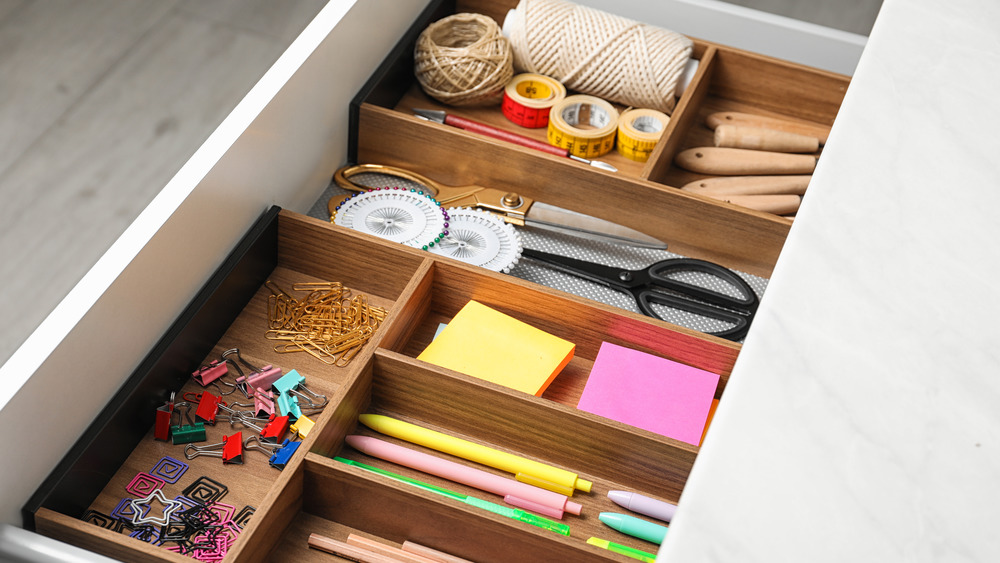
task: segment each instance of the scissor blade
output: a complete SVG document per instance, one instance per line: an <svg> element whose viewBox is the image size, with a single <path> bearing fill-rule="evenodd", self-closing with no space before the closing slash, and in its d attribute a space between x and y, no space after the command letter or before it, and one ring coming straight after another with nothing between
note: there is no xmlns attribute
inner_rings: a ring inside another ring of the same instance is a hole
<svg viewBox="0 0 1000 563"><path fill-rule="evenodd" d="M597 240L646 248L666 250L667 244L657 239L633 229L608 221L536 201L530 208L525 217L525 225L550 230Z"/></svg>

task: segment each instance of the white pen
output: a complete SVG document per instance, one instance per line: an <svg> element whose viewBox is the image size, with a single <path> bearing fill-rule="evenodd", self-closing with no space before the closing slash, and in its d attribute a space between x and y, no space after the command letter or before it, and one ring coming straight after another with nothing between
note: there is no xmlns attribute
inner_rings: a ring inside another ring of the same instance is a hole
<svg viewBox="0 0 1000 563"><path fill-rule="evenodd" d="M678 507L674 504L652 498L636 493L615 490L617 491L608 491L608 497L617 504L623 507L641 514L662 520L669 523Z"/></svg>

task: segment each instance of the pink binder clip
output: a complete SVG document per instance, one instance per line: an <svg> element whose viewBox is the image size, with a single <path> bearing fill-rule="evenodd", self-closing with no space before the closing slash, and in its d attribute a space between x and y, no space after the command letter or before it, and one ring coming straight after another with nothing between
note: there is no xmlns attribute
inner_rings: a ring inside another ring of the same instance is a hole
<svg viewBox="0 0 1000 563"><path fill-rule="evenodd" d="M225 361L213 360L209 365L201 367L192 373L192 377L201 385L204 387L228 373L228 365Z"/></svg>
<svg viewBox="0 0 1000 563"><path fill-rule="evenodd" d="M256 416L261 417L269 417L274 415L275 405L272 392L258 388L254 394L254 407Z"/></svg>

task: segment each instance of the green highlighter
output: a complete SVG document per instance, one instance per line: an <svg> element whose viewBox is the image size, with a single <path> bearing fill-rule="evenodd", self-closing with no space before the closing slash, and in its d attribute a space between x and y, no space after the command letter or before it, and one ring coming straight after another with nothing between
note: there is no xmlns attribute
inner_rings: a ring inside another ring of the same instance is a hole
<svg viewBox="0 0 1000 563"><path fill-rule="evenodd" d="M647 563L655 563L656 556L654 554L639 550L631 547L595 537L590 537L587 541L588 544L594 545L613 552L622 554Z"/></svg>
<svg viewBox="0 0 1000 563"><path fill-rule="evenodd" d="M392 472L356 461L340 457L333 457L334 460L370 471L453 499L506 517L567 536L570 536L570 526L539 516L532 514L520 509L511 508L474 497L464 495Z"/></svg>

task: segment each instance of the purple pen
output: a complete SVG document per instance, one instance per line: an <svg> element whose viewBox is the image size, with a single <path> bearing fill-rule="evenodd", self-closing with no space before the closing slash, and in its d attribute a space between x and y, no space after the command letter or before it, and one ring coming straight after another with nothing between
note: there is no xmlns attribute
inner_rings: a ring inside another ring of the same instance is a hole
<svg viewBox="0 0 1000 563"><path fill-rule="evenodd" d="M655 499L636 493L624 491L608 491L608 497L615 503L623 507L638 513L668 522L672 519L676 510L677 506L671 503Z"/></svg>

